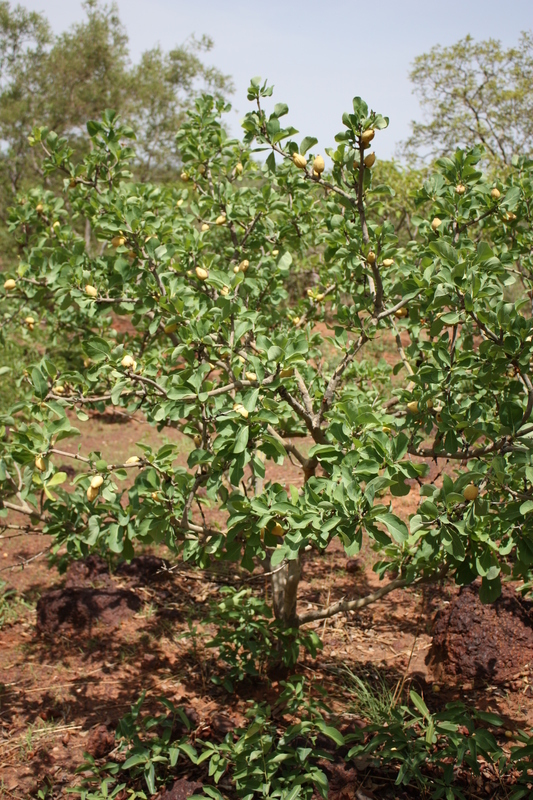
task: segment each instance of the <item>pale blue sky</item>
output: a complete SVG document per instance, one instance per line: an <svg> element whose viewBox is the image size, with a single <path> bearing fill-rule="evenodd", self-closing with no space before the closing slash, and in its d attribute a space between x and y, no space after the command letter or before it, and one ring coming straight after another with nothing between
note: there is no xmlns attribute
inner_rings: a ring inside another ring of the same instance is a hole
<svg viewBox="0 0 533 800"><path fill-rule="evenodd" d="M515 44L521 31L533 29L533 0L514 0L506 3L499 0L448 0L444 3L433 0L340 0L297 2L274 0L260 4L247 0L197 0L193 2L178 0L118 0L120 15L129 35L132 56L135 60L142 51L158 43L167 50L193 34L209 34L215 40L215 48L206 59L233 77L236 87L229 124L232 133L240 135L239 121L250 105L246 99L246 88L252 76L261 75L275 85L274 101L286 101L291 109L287 120L304 135L316 135L322 148L333 144L333 137L342 127L341 112L351 109L351 97L361 95L373 109L391 118L390 127L375 140L377 156L391 157L398 142L408 135L410 119L421 117L417 102L412 94L408 74L412 59L437 44L449 45L470 33L475 39L498 38L507 46ZM81 0L19 0L26 8L45 12L55 31L60 32L83 17Z"/></svg>

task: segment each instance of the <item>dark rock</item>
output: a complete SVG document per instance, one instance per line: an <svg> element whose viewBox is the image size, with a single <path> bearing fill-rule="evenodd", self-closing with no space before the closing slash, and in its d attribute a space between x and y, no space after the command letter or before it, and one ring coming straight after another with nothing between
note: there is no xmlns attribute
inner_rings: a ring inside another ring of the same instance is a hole
<svg viewBox="0 0 533 800"><path fill-rule="evenodd" d="M43 634L52 634L61 631L65 632L69 630L78 631L91 627L95 622L99 621L109 627L117 627L122 620L133 615L140 609L141 603L138 597L131 591L119 589L71 588L53 590L43 593L37 604L37 631Z"/></svg>
<svg viewBox="0 0 533 800"><path fill-rule="evenodd" d="M143 583L148 583L165 576L165 570L169 568L169 563L164 559L151 555L142 555L132 559L130 562L122 562L117 566L116 574L136 579Z"/></svg>
<svg viewBox="0 0 533 800"><path fill-rule="evenodd" d="M159 797L159 800L184 800L194 794L201 791L203 789L203 785L199 782L195 781L190 781L184 778L175 781L170 789L165 789Z"/></svg>
<svg viewBox="0 0 533 800"><path fill-rule="evenodd" d="M482 604L478 597L479 586L475 584L464 588L437 617L433 633L433 644L426 660L438 675L464 679L472 679L477 683L502 684L516 676L526 665L533 663L533 604L519 598L512 588L504 586L501 597L491 604Z"/></svg>
<svg viewBox="0 0 533 800"><path fill-rule="evenodd" d="M95 758L103 758L114 749L116 742L114 733L110 732L106 726L102 724L93 729L90 734L86 746L86 752Z"/></svg>
<svg viewBox="0 0 533 800"><path fill-rule="evenodd" d="M346 561L345 568L347 573L352 574L362 571L364 567L362 560L358 558L351 558Z"/></svg>

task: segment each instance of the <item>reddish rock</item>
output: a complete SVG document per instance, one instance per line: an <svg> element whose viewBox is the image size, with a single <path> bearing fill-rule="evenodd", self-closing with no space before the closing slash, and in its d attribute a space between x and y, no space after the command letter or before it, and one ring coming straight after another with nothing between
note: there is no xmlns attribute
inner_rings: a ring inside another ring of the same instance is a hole
<svg viewBox="0 0 533 800"><path fill-rule="evenodd" d="M533 604L522 600L511 587L504 586L501 597L492 604L482 604L478 595L479 588L477 584L464 588L437 617L433 633L433 643L427 661L438 675L462 679L472 679L477 683L505 683L533 663Z"/></svg>
<svg viewBox="0 0 533 800"><path fill-rule="evenodd" d="M162 794L159 796L158 800L184 800L194 794L202 791L203 786L200 782L192 781L191 782L184 778L175 781L171 788L164 790Z"/></svg>
<svg viewBox="0 0 533 800"><path fill-rule="evenodd" d="M131 591L117 589L75 588L71 587L66 589L53 590L43 593L37 604L37 631L43 634L53 634L59 631L78 631L92 627L95 622L99 621L109 627L117 627L122 620L133 615L140 609L141 603L138 597Z"/></svg>

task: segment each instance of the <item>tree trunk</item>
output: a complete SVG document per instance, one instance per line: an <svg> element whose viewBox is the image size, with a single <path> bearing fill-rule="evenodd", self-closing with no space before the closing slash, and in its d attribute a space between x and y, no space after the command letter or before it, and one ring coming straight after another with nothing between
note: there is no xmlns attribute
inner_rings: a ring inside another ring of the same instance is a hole
<svg viewBox="0 0 533 800"><path fill-rule="evenodd" d="M300 556L294 560L288 561L280 568L276 568L271 576L271 583L273 606L275 616L278 621L282 623L283 627L295 627L297 615L297 600L298 586L301 574L301 567Z"/></svg>

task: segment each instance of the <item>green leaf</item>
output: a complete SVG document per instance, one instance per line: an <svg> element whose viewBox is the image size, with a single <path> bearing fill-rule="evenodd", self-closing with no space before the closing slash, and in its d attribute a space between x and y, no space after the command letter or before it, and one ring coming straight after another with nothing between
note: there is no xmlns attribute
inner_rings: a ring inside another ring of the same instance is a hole
<svg viewBox="0 0 533 800"><path fill-rule="evenodd" d="M300 154L305 155L309 149L318 143L318 138L306 136L302 141L300 148Z"/></svg>
<svg viewBox="0 0 533 800"><path fill-rule="evenodd" d="M39 369L35 367L32 370L31 374L36 396L42 399L44 399L48 393L48 383L47 381Z"/></svg>
<svg viewBox="0 0 533 800"><path fill-rule="evenodd" d="M240 429L237 435L233 449L233 452L237 454L243 452L246 448L248 443L249 437L249 428L246 426Z"/></svg>
<svg viewBox="0 0 533 800"><path fill-rule="evenodd" d="M67 473L63 472L56 472L47 482L47 487L51 487L59 485L63 483L67 480Z"/></svg>
<svg viewBox="0 0 533 800"><path fill-rule="evenodd" d="M376 516L376 521L382 522L387 528L393 539L399 543L402 543L407 540L409 533L407 527L404 522L395 515L391 513L384 513Z"/></svg>
<svg viewBox="0 0 533 800"><path fill-rule="evenodd" d="M414 690L410 690L410 699L413 704L422 715L425 719L430 720L430 713L426 705L421 697Z"/></svg>

